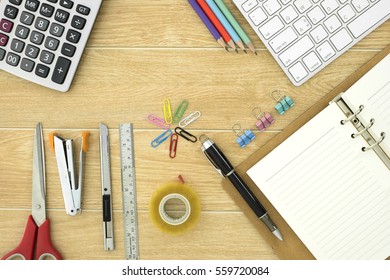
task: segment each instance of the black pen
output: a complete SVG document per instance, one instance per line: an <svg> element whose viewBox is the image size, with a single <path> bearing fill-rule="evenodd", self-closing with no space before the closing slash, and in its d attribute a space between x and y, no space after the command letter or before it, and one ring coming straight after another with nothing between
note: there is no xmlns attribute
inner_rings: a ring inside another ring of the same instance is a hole
<svg viewBox="0 0 390 280"><path fill-rule="evenodd" d="M204 135L203 134L200 138L202 145L201 150L205 155L208 160L214 167L223 177L228 178L240 194L256 215L269 229L279 240L283 240L281 233L268 215L267 212L249 188L236 172L231 164L225 156L220 150L215 143Z"/></svg>

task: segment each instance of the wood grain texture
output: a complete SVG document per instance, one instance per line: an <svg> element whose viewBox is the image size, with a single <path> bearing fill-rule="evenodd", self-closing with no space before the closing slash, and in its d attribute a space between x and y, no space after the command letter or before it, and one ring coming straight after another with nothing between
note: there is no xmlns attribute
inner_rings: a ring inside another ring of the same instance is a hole
<svg viewBox="0 0 390 280"><path fill-rule="evenodd" d="M219 47L186 1L168 0L152 0L147 2L138 0L111 0L104 2L71 89L67 94L57 93L20 79L4 72L0 74L0 256L17 246L21 238L31 205L31 182L33 133L36 122L43 122L46 154L48 215L52 222L52 240L66 259L122 259L124 255L123 243L122 204L118 127L120 123L132 122L134 126L137 191L141 259L277 259L270 244L257 232L263 228L249 221L220 184L222 179L202 156L199 143L191 144L180 137L177 158L169 159L167 141L154 150L149 143L162 131L146 121L147 114L153 113L162 117L162 100L169 97L174 111L183 99L190 101L186 114L199 110L203 116L187 129L197 136L206 134L216 141L234 165L238 165L269 141L295 119L306 112L311 106L390 43L390 21L387 22L302 86L298 88L293 86L231 2L226 1L236 17L253 41L259 56L227 53ZM159 186L176 178L181 173L201 198L202 212L200 221L192 231L175 237L160 232L152 223L148 215L150 197ZM47 137L50 132L55 131L65 138L73 138L79 143L82 129L91 131L90 144L86 159L83 213L76 217L68 217L65 212L54 154L50 151ZM101 212L101 197L98 126L101 121L110 127L112 180L116 251L104 252ZM231 129L233 124L240 123L243 128L255 130L255 120L250 111L256 106L272 113L277 122L265 133L256 132L257 138L243 150L235 142L235 136ZM296 106L283 116L277 115L273 108L275 102L269 97L269 93L277 88L295 99Z"/></svg>

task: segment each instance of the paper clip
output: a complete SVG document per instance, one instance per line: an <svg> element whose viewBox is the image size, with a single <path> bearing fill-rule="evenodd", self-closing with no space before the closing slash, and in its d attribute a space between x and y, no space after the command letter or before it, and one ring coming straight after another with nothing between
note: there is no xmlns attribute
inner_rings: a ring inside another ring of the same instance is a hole
<svg viewBox="0 0 390 280"><path fill-rule="evenodd" d="M172 122L172 114L170 100L168 99L164 99L163 102L163 109L165 122L168 124L171 124Z"/></svg>
<svg viewBox="0 0 390 280"><path fill-rule="evenodd" d="M166 124L164 120L163 119L152 114L150 114L147 116L147 120L151 123L157 126L166 130L170 128L170 126Z"/></svg>
<svg viewBox="0 0 390 280"><path fill-rule="evenodd" d="M171 136L172 132L173 131L169 129L165 131L157 137L151 142L151 146L154 148L158 147L159 145L165 141Z"/></svg>
<svg viewBox="0 0 390 280"><path fill-rule="evenodd" d="M197 112L192 113L180 121L179 124L180 127L183 128L187 126L196 120L201 116L201 112L199 111L195 111Z"/></svg>
<svg viewBox="0 0 390 280"><path fill-rule="evenodd" d="M274 107L278 112L281 116L282 115L288 110L295 105L292 99L288 96L282 96L280 92L281 91L275 90L270 95L277 103Z"/></svg>
<svg viewBox="0 0 390 280"><path fill-rule="evenodd" d="M170 137L170 141L169 154L170 158L175 158L176 156L177 147L178 143L178 135L175 133L173 133Z"/></svg>
<svg viewBox="0 0 390 280"><path fill-rule="evenodd" d="M268 113L261 111L260 107L255 107L254 109L253 107L252 113L256 118L258 120L256 123L256 125L260 131L265 131L265 129L275 122L274 118Z"/></svg>
<svg viewBox="0 0 390 280"><path fill-rule="evenodd" d="M187 100L183 100L180 104L178 108L176 110L173 117L173 123L179 123L179 122L188 106L188 104L189 104Z"/></svg>
<svg viewBox="0 0 390 280"><path fill-rule="evenodd" d="M237 137L236 141L240 146L242 148L246 146L248 144L255 139L255 135L249 130L243 131L240 124L234 124L232 128L233 132L235 132L238 137Z"/></svg>
<svg viewBox="0 0 390 280"><path fill-rule="evenodd" d="M188 141L192 142L193 143L197 142L197 137L193 135L187 131L180 127L176 127L175 129L175 133L182 137Z"/></svg>

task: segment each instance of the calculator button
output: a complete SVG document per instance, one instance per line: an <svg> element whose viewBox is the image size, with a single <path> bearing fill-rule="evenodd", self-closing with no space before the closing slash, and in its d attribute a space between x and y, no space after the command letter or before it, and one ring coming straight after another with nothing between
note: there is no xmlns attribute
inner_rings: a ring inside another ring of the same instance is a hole
<svg viewBox="0 0 390 280"><path fill-rule="evenodd" d="M74 15L72 19L71 26L75 28L80 30L84 28L86 21L84 18Z"/></svg>
<svg viewBox="0 0 390 280"><path fill-rule="evenodd" d="M21 69L28 72L32 72L33 69L35 65L35 61L34 63L33 61L26 58L23 58L21 62L21 66L20 64Z"/></svg>
<svg viewBox="0 0 390 280"><path fill-rule="evenodd" d="M4 49L0 49L0 61L2 61L4 59L6 52Z"/></svg>
<svg viewBox="0 0 390 280"><path fill-rule="evenodd" d="M81 36L82 35L78 32L74 30L70 29L71 30L68 30L66 38L69 42L76 43L78 43Z"/></svg>
<svg viewBox="0 0 390 280"><path fill-rule="evenodd" d="M57 3L59 1L57 0L47 0L48 2Z"/></svg>
<svg viewBox="0 0 390 280"><path fill-rule="evenodd" d="M59 42L58 40L52 37L47 37L46 41L45 42L45 46L47 49L55 51L58 48Z"/></svg>
<svg viewBox="0 0 390 280"><path fill-rule="evenodd" d="M55 12L55 20L59 21L57 22L65 23L67 22L69 17L69 13L63 10L59 9Z"/></svg>
<svg viewBox="0 0 390 280"><path fill-rule="evenodd" d="M20 5L21 4L23 0L9 0L9 2L15 5Z"/></svg>
<svg viewBox="0 0 390 280"><path fill-rule="evenodd" d="M47 30L49 25L49 21L43 18L39 17L36 20L35 24L35 28L42 31L46 31Z"/></svg>
<svg viewBox="0 0 390 280"><path fill-rule="evenodd" d="M32 11L37 11L39 5L39 1L35 0L27 0L25 6L26 9Z"/></svg>
<svg viewBox="0 0 390 280"><path fill-rule="evenodd" d="M61 37L63 33L64 29L65 28L61 25L54 23L52 23L50 27L50 31L49 31L51 35L53 35L57 37Z"/></svg>
<svg viewBox="0 0 390 280"><path fill-rule="evenodd" d="M18 13L18 9L17 8L10 5L7 5L4 12L4 16L6 16L6 17L11 19L15 19Z"/></svg>
<svg viewBox="0 0 390 280"><path fill-rule="evenodd" d="M12 66L17 66L20 60L20 56L17 55L13 53L8 52L6 60L7 64L8 64Z"/></svg>
<svg viewBox="0 0 390 280"><path fill-rule="evenodd" d="M10 33L13 27L13 22L9 21L5 19L2 19L0 22L0 31L3 31L7 33Z"/></svg>
<svg viewBox="0 0 390 280"><path fill-rule="evenodd" d="M43 50L40 56L40 61L47 64L51 64L53 62L54 58L54 54L45 50Z"/></svg>
<svg viewBox="0 0 390 280"><path fill-rule="evenodd" d="M31 58L36 58L38 56L40 49L30 44L28 44L26 48L25 54L27 54L25 55Z"/></svg>
<svg viewBox="0 0 390 280"><path fill-rule="evenodd" d="M23 23L27 25L31 25L33 23L35 16L32 14L25 11L23 12L22 13L20 19L21 23Z"/></svg>
<svg viewBox="0 0 390 280"><path fill-rule="evenodd" d="M31 33L30 40L31 42L36 44L38 45L42 44L43 41L45 36L43 34L36 31L34 31Z"/></svg>
<svg viewBox="0 0 390 280"><path fill-rule="evenodd" d="M60 5L65 8L71 9L72 8L74 3L72 1L68 0L60 0Z"/></svg>
<svg viewBox="0 0 390 280"><path fill-rule="evenodd" d="M55 10L53 6L46 4L42 4L41 8L40 9L40 14L44 16L49 18L53 15L54 11Z"/></svg>
<svg viewBox="0 0 390 280"><path fill-rule="evenodd" d="M76 50L76 47L67 43L64 43L61 50L61 53L66 56L71 57L73 56Z"/></svg>
<svg viewBox="0 0 390 280"><path fill-rule="evenodd" d="M71 61L65 58L61 57L59 57L55 66L54 71L52 77L52 81L58 84L63 84L63 82L64 82L70 66L71 65Z"/></svg>
<svg viewBox="0 0 390 280"><path fill-rule="evenodd" d="M40 77L45 78L47 77L50 71L50 68L44 65L40 64L38 64L35 71L35 74Z"/></svg>
<svg viewBox="0 0 390 280"><path fill-rule="evenodd" d="M16 51L14 52L21 53L23 51L25 44L25 43L17 39L13 39L11 43L11 50Z"/></svg>
<svg viewBox="0 0 390 280"><path fill-rule="evenodd" d="M79 4L76 9L77 12L84 15L89 15L90 11L90 8L87 7Z"/></svg>
<svg viewBox="0 0 390 280"><path fill-rule="evenodd" d="M18 25L16 29L15 34L16 36L22 39L26 39L28 37L30 30L27 28L21 25Z"/></svg>
<svg viewBox="0 0 390 280"><path fill-rule="evenodd" d="M6 46L8 42L9 38L7 35L0 33L0 46Z"/></svg>

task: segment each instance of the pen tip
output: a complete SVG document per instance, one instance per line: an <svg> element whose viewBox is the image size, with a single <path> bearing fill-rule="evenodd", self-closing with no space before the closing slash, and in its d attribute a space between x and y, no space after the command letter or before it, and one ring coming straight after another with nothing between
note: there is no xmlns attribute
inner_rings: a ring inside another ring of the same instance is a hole
<svg viewBox="0 0 390 280"><path fill-rule="evenodd" d="M283 238L279 230L277 229L276 228L273 232L274 235L281 241L283 241Z"/></svg>

